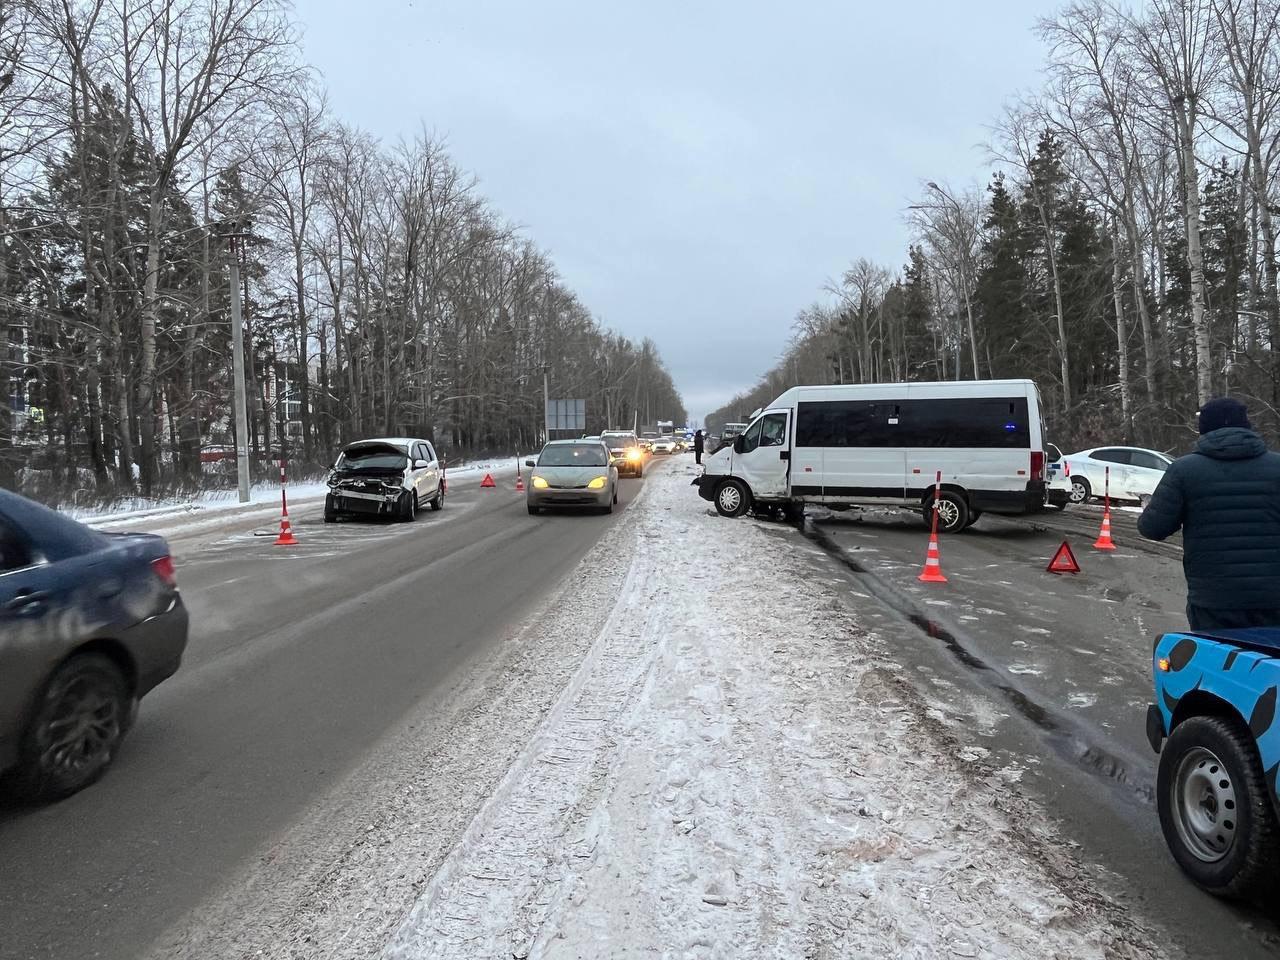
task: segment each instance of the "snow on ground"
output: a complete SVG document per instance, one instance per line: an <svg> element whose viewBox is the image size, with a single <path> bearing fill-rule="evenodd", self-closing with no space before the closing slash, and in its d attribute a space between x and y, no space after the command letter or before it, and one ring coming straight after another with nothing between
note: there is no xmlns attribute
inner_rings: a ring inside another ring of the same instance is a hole
<svg viewBox="0 0 1280 960"><path fill-rule="evenodd" d="M116 531L144 531L170 537L189 534L218 526L230 520L274 519L280 515L281 493L279 483L263 483L251 488L249 503L240 503L236 490L209 490L185 500L162 504L148 503L135 509L100 511L65 511L70 515L97 529ZM447 469L449 482L469 481L487 473L514 473L517 461L511 458L472 462ZM322 501L329 488L324 481L287 484L289 508L313 505Z"/></svg>
<svg viewBox="0 0 1280 960"><path fill-rule="evenodd" d="M1138 957L1160 955L1140 926L1100 894L1037 809L1017 793L1018 769L997 770L907 684L887 642L861 630L843 598L813 577L796 544L756 521L718 519L689 488L689 468L656 471L623 522L636 526L635 550L611 614L556 704L425 887L384 951L386 960L429 958L593 958L623 956L722 958Z"/></svg>

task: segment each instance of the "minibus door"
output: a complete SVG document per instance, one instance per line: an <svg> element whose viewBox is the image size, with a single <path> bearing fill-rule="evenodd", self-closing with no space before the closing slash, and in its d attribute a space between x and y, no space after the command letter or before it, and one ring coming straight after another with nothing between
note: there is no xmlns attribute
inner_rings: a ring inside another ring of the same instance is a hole
<svg viewBox="0 0 1280 960"><path fill-rule="evenodd" d="M756 498L781 498L786 496L791 452L789 411L776 411L766 413L754 421L748 429L735 443L733 462L733 473L745 480Z"/></svg>

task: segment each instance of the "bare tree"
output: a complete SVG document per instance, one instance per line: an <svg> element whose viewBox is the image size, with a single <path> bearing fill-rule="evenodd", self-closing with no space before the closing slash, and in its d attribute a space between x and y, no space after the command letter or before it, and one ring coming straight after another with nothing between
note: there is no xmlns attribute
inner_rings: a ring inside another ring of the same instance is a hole
<svg viewBox="0 0 1280 960"><path fill-rule="evenodd" d="M1146 18L1127 17L1133 48L1143 64L1152 100L1161 104L1167 111L1175 133L1182 179L1184 220L1188 263L1190 268L1192 327L1195 340L1197 391L1201 405L1208 400L1213 391L1213 353L1208 321L1205 314L1205 279L1201 232L1201 204L1196 144L1212 81L1221 55L1214 31L1214 17L1210 0L1154 0ZM1149 117L1149 125L1159 122Z"/></svg>
<svg viewBox="0 0 1280 960"><path fill-rule="evenodd" d="M982 205L980 196L973 190L966 191L958 197L951 191L931 181L926 184L928 194L925 199L909 208L910 218L922 238L933 250L945 268L966 317L974 380L980 378L978 346L972 300L972 294L976 281Z"/></svg>
<svg viewBox="0 0 1280 960"><path fill-rule="evenodd" d="M139 36L137 57L123 60L119 78L134 108L141 129L154 154L148 205L145 289L143 295L138 400L141 447L141 479L144 492L150 492L156 470L155 429L156 340L160 301L160 259L168 195L181 165L205 140L234 123L257 102L283 91L286 76L294 71L284 55L290 44L290 32L277 0L145 0L137 7L121 7L118 24L123 37Z"/></svg>

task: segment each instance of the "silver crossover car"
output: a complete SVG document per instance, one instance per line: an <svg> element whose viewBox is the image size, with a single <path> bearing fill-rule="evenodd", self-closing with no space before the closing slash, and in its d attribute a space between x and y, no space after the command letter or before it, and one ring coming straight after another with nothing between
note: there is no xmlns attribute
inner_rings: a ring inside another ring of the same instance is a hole
<svg viewBox="0 0 1280 960"><path fill-rule="evenodd" d="M527 491L528 513L536 515L543 507L566 506L593 506L603 513L610 513L617 502L618 468L612 464L608 448L601 440L552 441L545 446L537 460L527 460L525 464L533 469Z"/></svg>

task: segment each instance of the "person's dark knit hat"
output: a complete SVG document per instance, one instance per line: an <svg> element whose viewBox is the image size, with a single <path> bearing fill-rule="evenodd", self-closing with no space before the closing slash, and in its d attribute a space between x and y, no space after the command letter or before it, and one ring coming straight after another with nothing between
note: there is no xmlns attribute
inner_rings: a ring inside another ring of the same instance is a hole
<svg viewBox="0 0 1280 960"><path fill-rule="evenodd" d="M1246 406L1239 401L1228 397L1213 398L1200 409L1198 419L1199 433L1203 435L1222 428L1231 427L1251 428Z"/></svg>

